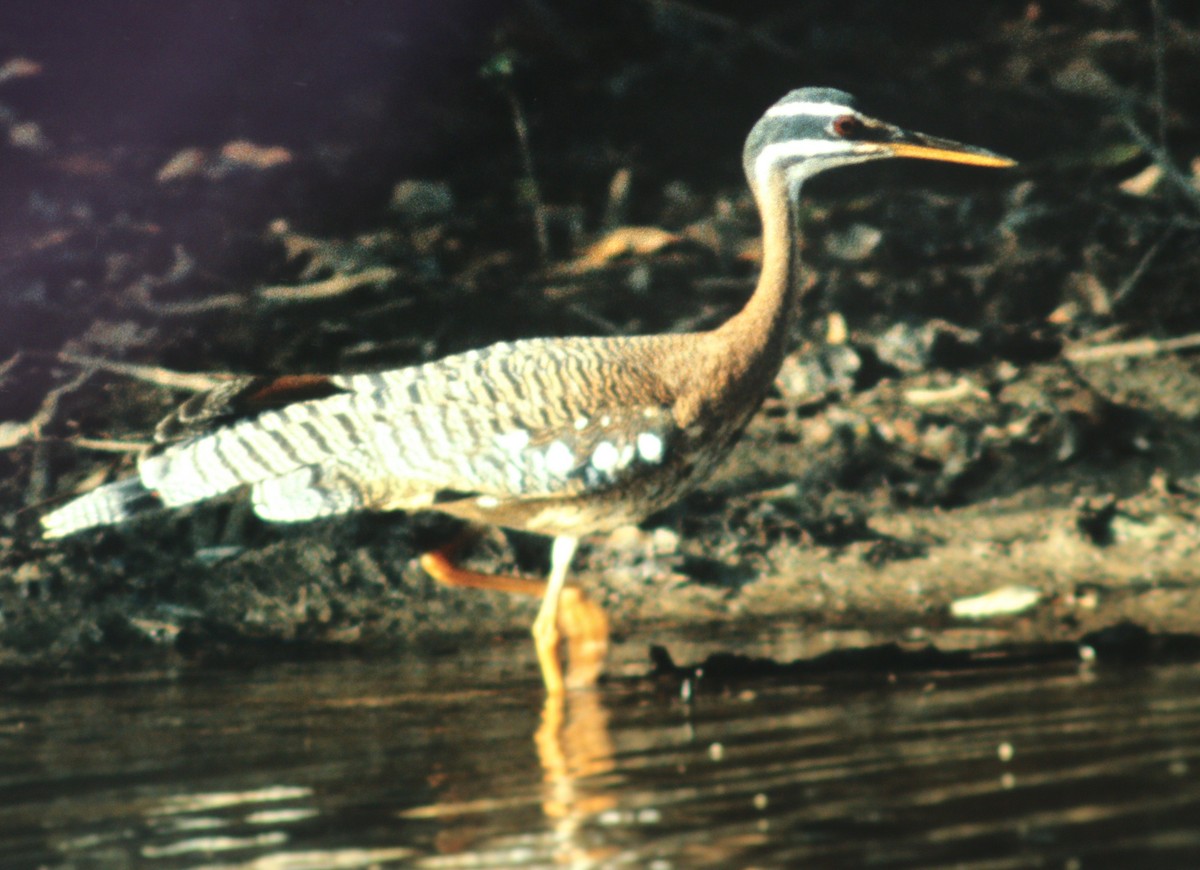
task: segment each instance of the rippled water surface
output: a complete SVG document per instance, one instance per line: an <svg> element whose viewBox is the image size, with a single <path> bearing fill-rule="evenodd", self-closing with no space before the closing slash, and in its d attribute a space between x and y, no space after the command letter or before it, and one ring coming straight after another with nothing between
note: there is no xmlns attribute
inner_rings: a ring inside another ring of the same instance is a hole
<svg viewBox="0 0 1200 870"><path fill-rule="evenodd" d="M1200 667L1057 669L863 679L785 687L762 684L681 699L676 689L624 678L546 708L528 663L508 644L488 658L466 654L433 661L316 663L28 686L0 693L0 867L214 867L291 868L388 866L471 867L535 866L768 867L864 865L997 867L1200 866Z"/></svg>

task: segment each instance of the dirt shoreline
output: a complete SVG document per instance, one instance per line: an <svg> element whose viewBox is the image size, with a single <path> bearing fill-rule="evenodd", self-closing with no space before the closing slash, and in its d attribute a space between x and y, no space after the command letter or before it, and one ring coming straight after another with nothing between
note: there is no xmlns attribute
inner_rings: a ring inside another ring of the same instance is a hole
<svg viewBox="0 0 1200 870"><path fill-rule="evenodd" d="M143 107L120 101L130 63L172 63L122 17L51 32L29 17L3 42L0 107L8 144L0 168L0 669L9 674L250 660L295 654L433 652L527 632L535 602L436 587L415 559L458 531L448 519L365 516L295 528L265 526L237 498L51 544L38 538L35 519L56 501L124 473L155 423L203 379L230 373L326 372L404 366L501 340L547 335L629 334L709 328L738 310L758 270L757 215L737 171L741 137L759 110L797 83L830 83L858 91L867 110L1021 158L1012 174L894 166L822 180L804 206L805 315L775 391L718 477L675 509L583 547L576 577L630 636L711 624L868 632L863 643L924 637L967 646L1011 641L1055 643L1128 622L1157 635L1200 633L1200 314L1194 184L1200 124L1182 95L1195 92L1198 21L1181 13L1148 40L1149 22L1115 4L1070 12L1017 3L964 14L960 3L874 6L880 21L824 6L821 21L783 1L764 11L690 18L688 3L654 16L603 17L582 6L548 22L538 3L479 21L437 19L446 73L422 89L393 75L411 61L408 25L385 10L340 12L333 44L324 12L286 37L266 28L250 75L187 68L207 114L195 119L166 72L154 102L155 67L138 71ZM471 548L473 566L543 575L545 542L495 533ZM1007 587L1033 602L1017 612L973 621L951 615L952 603ZM82 52L106 26L131 32L130 59ZM1168 82L1166 111L1144 89L1156 58ZM1142 140L1160 118L1174 163ZM212 57L239 57L245 46L219 44ZM523 116L532 144L526 155L516 134ZM1137 94L1138 123L1120 108Z"/></svg>

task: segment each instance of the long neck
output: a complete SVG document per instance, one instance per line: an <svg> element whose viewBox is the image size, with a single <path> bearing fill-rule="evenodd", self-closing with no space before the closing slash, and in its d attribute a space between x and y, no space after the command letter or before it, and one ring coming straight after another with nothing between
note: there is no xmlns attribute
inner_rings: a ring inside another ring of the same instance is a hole
<svg viewBox="0 0 1200 870"><path fill-rule="evenodd" d="M790 227L786 179L777 176L754 190L761 217L763 234L763 264L757 287L743 309L715 330L695 336L661 336L657 341L669 343L674 348L671 360L661 367L674 384L674 411L677 422L686 427L705 419L733 424L719 442L721 450L727 448L753 412L757 409L781 366L786 339L796 313L798 292L792 279L794 258Z"/></svg>
<svg viewBox="0 0 1200 870"><path fill-rule="evenodd" d="M741 374L771 382L782 360L787 337L798 312L798 289L793 272L796 260L791 232L787 182L781 174L775 174L755 192L762 223L762 268L755 291L742 310L711 334L719 343L726 359L740 363Z"/></svg>

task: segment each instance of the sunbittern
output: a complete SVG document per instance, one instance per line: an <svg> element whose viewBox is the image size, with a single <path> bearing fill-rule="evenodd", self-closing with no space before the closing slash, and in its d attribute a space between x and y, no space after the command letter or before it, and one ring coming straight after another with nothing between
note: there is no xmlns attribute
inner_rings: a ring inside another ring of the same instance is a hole
<svg viewBox="0 0 1200 870"><path fill-rule="evenodd" d="M807 88L793 91L767 110L751 131L744 149L744 168L761 215L764 259L756 290L742 310L714 331L632 337L537 339L498 344L413 367L363 374L236 379L188 401L157 427L156 446L139 459L137 476L102 486L43 517L47 538L118 522L151 507L177 507L249 485L255 512L268 521L294 522L359 510L437 510L464 519L553 536L550 576L532 629L547 691L561 693L563 681L559 655L559 601L579 537L639 521L693 489L723 460L760 404L779 369L798 306L797 258L792 208L802 182L825 170L885 158L906 157L990 167L1011 166L1013 161L981 149L900 129L858 112L850 95L834 89ZM495 588L511 589L524 581L496 577ZM487 586L486 575L474 575L470 585ZM434 574L456 571L443 563Z"/></svg>

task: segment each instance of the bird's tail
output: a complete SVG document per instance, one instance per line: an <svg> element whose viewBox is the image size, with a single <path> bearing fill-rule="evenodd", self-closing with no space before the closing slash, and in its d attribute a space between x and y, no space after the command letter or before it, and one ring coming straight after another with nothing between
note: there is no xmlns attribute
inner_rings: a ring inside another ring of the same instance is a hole
<svg viewBox="0 0 1200 870"><path fill-rule="evenodd" d="M120 523L138 514L162 507L162 502L154 493L145 487L136 476L105 485L73 500L41 518L44 538L60 538L89 528Z"/></svg>

